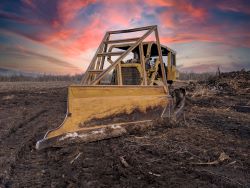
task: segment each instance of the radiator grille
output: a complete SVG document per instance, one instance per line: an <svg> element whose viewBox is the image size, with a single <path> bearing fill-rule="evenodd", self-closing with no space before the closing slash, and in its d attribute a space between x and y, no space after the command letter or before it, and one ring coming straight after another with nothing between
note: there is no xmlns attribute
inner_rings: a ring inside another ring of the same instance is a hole
<svg viewBox="0 0 250 188"><path fill-rule="evenodd" d="M122 75L123 85L139 85L141 84L141 80L140 73L136 67L122 67Z"/></svg>

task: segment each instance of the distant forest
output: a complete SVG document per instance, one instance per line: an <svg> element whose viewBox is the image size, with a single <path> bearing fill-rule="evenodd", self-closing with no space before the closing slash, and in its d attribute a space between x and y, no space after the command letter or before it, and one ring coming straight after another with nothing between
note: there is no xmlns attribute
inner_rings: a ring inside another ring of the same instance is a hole
<svg viewBox="0 0 250 188"><path fill-rule="evenodd" d="M83 75L82 74L72 75L74 76L68 75L42 75L32 76L22 75L18 74L20 75L12 75L8 76L4 75L0 75L0 82L10 82L25 81L40 82L57 81L69 81L76 82L80 81Z"/></svg>
<svg viewBox="0 0 250 188"><path fill-rule="evenodd" d="M201 73L188 73L180 72L179 76L179 80L206 80L216 75L220 74L220 72L216 72L215 74L215 72Z"/></svg>
<svg viewBox="0 0 250 188"><path fill-rule="evenodd" d="M82 74L72 75L74 76L68 75L41 75L33 76L17 74L18 75L7 75L9 76L4 75L0 75L0 82L11 82L26 81L39 82L58 81L66 81L79 82L81 79L83 75ZM205 80L212 76L213 76L218 73L185 73L181 72L179 75L179 80Z"/></svg>

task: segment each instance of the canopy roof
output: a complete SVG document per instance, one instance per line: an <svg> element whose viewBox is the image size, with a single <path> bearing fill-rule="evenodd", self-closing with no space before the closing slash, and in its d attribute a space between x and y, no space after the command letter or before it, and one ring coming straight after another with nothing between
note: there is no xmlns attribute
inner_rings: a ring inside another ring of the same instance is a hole
<svg viewBox="0 0 250 188"><path fill-rule="evenodd" d="M152 43L151 52L151 57L154 56L159 56L158 54L157 43L153 41L149 42L144 42L143 45L143 49L145 57L146 55L148 44ZM162 54L163 56L167 56L169 52L172 52L172 54L176 54L177 53L173 50L167 47L168 46L161 45ZM117 48L123 50L127 50L130 46L129 44L124 46L118 46L114 48ZM140 54L139 53L139 48L138 46L131 52L136 53Z"/></svg>

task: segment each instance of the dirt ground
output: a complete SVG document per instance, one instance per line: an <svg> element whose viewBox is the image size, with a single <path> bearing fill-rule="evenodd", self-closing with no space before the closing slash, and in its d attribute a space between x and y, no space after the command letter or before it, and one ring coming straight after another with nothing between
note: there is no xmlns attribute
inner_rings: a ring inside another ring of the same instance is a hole
<svg viewBox="0 0 250 188"><path fill-rule="evenodd" d="M162 123L163 125L143 133L138 133L117 138L85 144L72 145L62 148L51 148L39 151L35 150L35 143L44 136L47 130L57 126L63 121L66 111L67 83L63 82L43 83L24 83L20 82L14 83L0 83L0 188L11 187L250 187L250 117L249 113L250 99L250 72L241 72L222 74L220 78L215 78L202 82L190 82L187 87L187 103L183 120L176 124Z"/></svg>

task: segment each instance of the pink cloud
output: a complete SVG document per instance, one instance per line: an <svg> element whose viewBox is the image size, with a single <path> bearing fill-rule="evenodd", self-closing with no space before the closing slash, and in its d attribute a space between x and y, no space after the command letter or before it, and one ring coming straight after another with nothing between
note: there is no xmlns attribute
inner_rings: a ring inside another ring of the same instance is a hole
<svg viewBox="0 0 250 188"><path fill-rule="evenodd" d="M205 8L201 7L195 6L188 0L185 1L181 0L155 0L157 1L150 0L146 0L146 4L147 2L150 7L169 7L164 12L160 13L157 12L159 18L166 20L166 22L170 23L169 26L173 25L174 20L176 24L180 24L178 23L182 20L186 20L195 19L197 22L197 20L202 21L207 17L207 11ZM178 18L179 19L173 19L177 16Z"/></svg>
<svg viewBox="0 0 250 188"><path fill-rule="evenodd" d="M204 1L204 5L203 3L202 6L195 6L188 1L177 0L172 2L172 4L168 4L169 8L162 12L158 15L161 25L160 31L164 31L161 37L161 41L166 42L177 43L195 41L218 42L239 47L250 47L249 42L249 35L245 28L240 26L236 27L231 22L217 23L211 20L211 14L208 9L214 6L221 7L221 5L228 7L235 8L237 11L244 12L243 8L244 9L250 10L246 7L244 8L243 4L232 6L237 3L234 1L219 1L212 5L210 1ZM155 3L154 6L158 6Z"/></svg>
<svg viewBox="0 0 250 188"><path fill-rule="evenodd" d="M150 6L173 6L174 1L172 0L147 0L144 2Z"/></svg>
<svg viewBox="0 0 250 188"><path fill-rule="evenodd" d="M105 23L110 25L110 26L114 25L122 27L128 27L130 26L132 21L135 20L140 20L143 12L143 8L141 3L139 1L133 0L121 0L119 1L115 0L107 0L102 4L102 8L99 13L95 13L99 15L101 20Z"/></svg>
<svg viewBox="0 0 250 188"><path fill-rule="evenodd" d="M226 1L220 1L217 5L218 8L225 11L242 12L248 14L250 14L250 4L248 3L243 3L247 1L242 0L228 0Z"/></svg>
<svg viewBox="0 0 250 188"><path fill-rule="evenodd" d="M90 17L89 22L86 26L81 27L78 29L68 29L63 26L59 27L58 31L54 31L47 36L43 38L43 42L48 44L52 44L56 48L63 52L66 56L73 56L81 54L84 51L88 50L88 49L97 47L101 40L104 34L107 30L111 30L115 27L125 28L130 27L130 22L136 19L138 20L141 19L142 9L137 1L131 0L123 0L119 1L111 0L107 0L102 5L102 9ZM60 17L64 23L68 22L74 18L79 10L83 7L89 5L87 4L95 2L93 1L78 1L74 7L69 7L70 1L65 1L59 7L59 15L64 15ZM53 27L56 28L58 27L58 22L54 21L53 23Z"/></svg>
<svg viewBox="0 0 250 188"><path fill-rule="evenodd" d="M75 31L74 29L61 29L61 30L54 32L51 34L46 36L43 40L43 42L50 44L54 42L56 43L59 42L68 40L74 35Z"/></svg>
<svg viewBox="0 0 250 188"><path fill-rule="evenodd" d="M64 53L65 54L69 56L73 56L78 55L84 51L85 51L91 48L97 47L107 28L107 26L98 18L94 18L88 26L84 27L78 35L74 37L74 39L70 41L67 45L67 47L61 45L59 47Z"/></svg>
<svg viewBox="0 0 250 188"><path fill-rule="evenodd" d="M189 0L146 0L142 2L134 0L108 0L104 1L98 0L75 0L73 4L71 0L66 0L62 1L58 1L57 12L58 15L48 23L43 22L45 31L34 33L26 33L15 30L12 31L33 40L38 41L55 48L59 50L68 56L73 56L78 55L91 48L97 47L103 36L105 31L120 28L131 28L135 22L135 26L141 26L153 24L158 24L161 35L161 41L165 43L187 42L192 41L220 42L237 46L238 45L249 47L250 40L244 28L230 28L230 32L224 33L230 27L228 23L220 24L208 23L210 16L208 9L212 6L210 1L204 1L204 5L195 5ZM97 11L90 15L85 20L83 17L83 26L72 27L68 25L73 22L81 9L87 8L91 4L98 4L99 7ZM247 11L247 6L237 5L236 1L231 0L227 1L219 1L213 4L221 9L229 10L231 8L235 11ZM154 13L156 23L148 23L144 15L147 12ZM29 0L23 0L24 3L31 7L35 7L35 1ZM157 12L157 7L167 8L166 10ZM240 35L242 40L240 43L236 36ZM143 25L137 25L138 22ZM16 17L12 19L20 19Z"/></svg>
<svg viewBox="0 0 250 188"><path fill-rule="evenodd" d="M211 2L211 0L194 1L192 0L145 0L141 1L135 0L73 0L61 0L55 1L45 0L41 1L33 0L22 0L22 5L18 11L0 11L1 21L8 23L0 29L0 32L16 33L14 34L24 37L36 42L36 46L40 44L43 48L47 46L56 49L55 52L62 54L62 58L75 60L78 64L83 54L89 50L97 48L106 31L118 29L123 29L148 25L159 25L160 38L161 42L167 45L170 43L186 43L194 41L203 41L209 43L217 43L226 45L234 48L245 47L250 47L250 35L245 14L250 14L250 4L243 0L219 0ZM62 61L50 58L50 55L19 49L12 50L16 53L20 53L49 62L67 67L71 66ZM206 67L210 67L208 62L203 61L205 65L195 65L198 72ZM240 15L245 18L236 22L231 16L233 14ZM222 48L217 48L220 53L222 52ZM230 14L223 14L229 12ZM223 51L224 54L228 52Z"/></svg>
<svg viewBox="0 0 250 188"><path fill-rule="evenodd" d="M77 14L82 8L86 7L90 4L96 2L96 0L74 0L72 3L72 0L63 0L62 2L61 0L58 6L58 10L60 21L64 24L68 23L74 19Z"/></svg>

